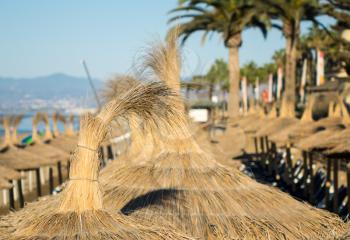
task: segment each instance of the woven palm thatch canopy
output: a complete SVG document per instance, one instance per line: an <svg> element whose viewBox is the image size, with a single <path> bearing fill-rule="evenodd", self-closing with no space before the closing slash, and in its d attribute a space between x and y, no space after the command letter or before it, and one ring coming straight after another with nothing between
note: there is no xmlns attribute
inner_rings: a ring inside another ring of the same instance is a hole
<svg viewBox="0 0 350 240"><path fill-rule="evenodd" d="M164 228L153 226L151 222L138 223L126 217L119 214L115 211L106 209L102 202L102 194L98 178L99 165L98 148L108 133L110 123L114 117L126 117L131 114L136 114L142 117L145 121L154 122L161 122L160 118L172 113L167 110L167 99L173 95L166 86L156 83L150 83L145 85L140 85L132 89L126 94L110 102L102 108L97 117L87 113L82 119L78 145L71 160L70 179L62 193L52 198L41 206L34 204L32 211L24 210L25 215L19 214L20 220L15 221L13 215L7 224L17 224L6 229L8 235L12 230L11 239L135 239L191 239L171 228ZM26 216L27 212L32 214ZM153 114L155 111L158 115Z"/></svg>
<svg viewBox="0 0 350 240"><path fill-rule="evenodd" d="M318 239L331 238L343 232L345 227L341 220L334 215L297 201L276 189L258 183L237 170L228 168L217 162L213 156L202 149L194 139L187 120L181 108L174 104L174 111L177 111L177 124L170 129L161 127L161 131L153 135L154 143L153 155L141 163L127 166L111 171L107 174L101 173L102 186L105 191L104 200L105 204L115 209L121 209L125 213L144 220L150 220L166 218L188 233L196 237L207 239ZM174 66L177 61L161 61L167 53L169 45L162 44L148 56L155 58L158 70L165 65ZM160 79L166 82L167 74L163 75L156 74ZM173 72L170 79L180 78ZM106 169L113 166L109 165Z"/></svg>

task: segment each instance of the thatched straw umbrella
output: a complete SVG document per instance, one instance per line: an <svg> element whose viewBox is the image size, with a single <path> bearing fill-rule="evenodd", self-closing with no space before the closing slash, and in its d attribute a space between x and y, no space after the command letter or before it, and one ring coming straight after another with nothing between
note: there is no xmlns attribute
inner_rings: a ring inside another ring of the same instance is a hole
<svg viewBox="0 0 350 240"><path fill-rule="evenodd" d="M328 143L330 149L335 142L335 144L340 140L347 136L348 131L348 127L350 124L349 118L350 120L349 114L344 104L342 99L340 98L335 110L328 120L327 119L318 121L317 126L320 126L324 124L325 129L321 131L316 132L313 134L303 138L299 140L296 144L297 147L303 150L307 151L311 151L315 149L320 149L320 147L327 147ZM338 135L338 141L337 140Z"/></svg>
<svg viewBox="0 0 350 240"><path fill-rule="evenodd" d="M6 167L4 166L0 166L0 176L5 179L8 180L17 180L21 178L21 176L19 172L11 168Z"/></svg>
<svg viewBox="0 0 350 240"><path fill-rule="evenodd" d="M17 186L21 188L22 186L20 182L21 180L21 176L19 172L11 168L10 168L3 166L0 165L0 190L7 189L11 189L13 186L13 181L17 181ZM14 208L14 191L12 190L9 191L10 203L10 207L13 208ZM22 197L22 189L19 189L19 193L21 199Z"/></svg>
<svg viewBox="0 0 350 240"><path fill-rule="evenodd" d="M302 139L320 131L324 130L328 128L337 128L338 125L343 125L344 119L343 120L342 115L341 100L340 102L335 104L331 102L329 105L328 117L321 119L317 121L313 121L308 124L307 124L301 128L297 128L293 131L289 133L289 142L294 143Z"/></svg>
<svg viewBox="0 0 350 240"><path fill-rule="evenodd" d="M39 167L41 163L42 165L49 162L41 156L37 156L23 149L15 147L12 141L11 135L10 124L10 117L4 117L2 123L5 133L4 140L5 138L3 149L0 154L0 163L5 166L16 169L17 170L21 170Z"/></svg>
<svg viewBox="0 0 350 240"><path fill-rule="evenodd" d="M98 148L107 136L111 120L116 117L126 117L132 114L138 115L150 122L160 122L160 118L164 117L169 114L167 100L172 94L166 86L156 83L150 83L145 85L140 85L132 89L128 93L104 106L96 117L86 114L82 119L78 145L71 160L70 179L63 192L38 208L34 212L26 211L24 215L19 215L20 220L17 226L13 226L15 230L11 235L10 239L130 239L189 239L183 235L172 230L153 226L151 222L140 224L104 207L102 200L102 192L98 178L99 165ZM9 231L14 229L10 227Z"/></svg>
<svg viewBox="0 0 350 240"><path fill-rule="evenodd" d="M11 134L12 139L12 143L16 145L21 145L21 143L18 138L17 130L19 125L21 122L23 118L23 114L18 114L20 115L16 115L12 117L11 125L12 129L12 136Z"/></svg>
<svg viewBox="0 0 350 240"><path fill-rule="evenodd" d="M8 179L0 178L0 190L5 190L10 189L14 186L10 183L8 183L10 182L6 180Z"/></svg>
<svg viewBox="0 0 350 240"><path fill-rule="evenodd" d="M5 116L0 118L0 123L3 127L4 131L3 142L1 143L0 150L2 151L8 147L8 146L11 142L11 138L10 123L10 118Z"/></svg>
<svg viewBox="0 0 350 240"><path fill-rule="evenodd" d="M201 149L194 139L184 112L179 105L173 104L177 114L177 123L170 132L166 127L153 135L155 152L152 157L141 163L116 169L108 174L101 173L101 179L105 193L104 200L106 204L116 209L122 208L123 212L139 218L148 220L157 219L162 217L167 219L194 236L206 239L322 239L336 236L344 231L344 225L340 219L333 215L313 208L292 198L276 189L258 183L237 170L228 168L217 162L213 156ZM177 51L176 45L169 44L159 46L149 56L148 63L161 80L179 80L179 71L166 71L177 64L178 60L177 55L172 54L173 58L169 61L168 50Z"/></svg>
<svg viewBox="0 0 350 240"><path fill-rule="evenodd" d="M25 150L29 152L48 159L51 160L51 164L55 164L59 161L63 162L63 163L67 161L69 157L69 154L62 150L45 143L45 141L52 139L52 135L49 124L47 120L47 116L45 114L41 113L37 113L35 117L34 115L33 121L32 132L32 138L33 142L32 145L26 147ZM45 135L43 140L39 135L38 136L37 129L38 125L40 122L44 122L46 127Z"/></svg>
<svg viewBox="0 0 350 240"><path fill-rule="evenodd" d="M76 133L74 131L74 122L75 116L72 114L70 114L68 118L68 120L66 124L66 127L65 132L67 136L76 137L77 137Z"/></svg>
<svg viewBox="0 0 350 240"><path fill-rule="evenodd" d="M161 216L165 217L194 236L207 238L211 237L219 238L230 237L240 239L244 238L251 239L260 239L270 237L270 239L299 239L304 238L321 239L342 229L342 222L332 215L312 208L295 200L279 191L257 183L238 171L230 170L217 162L209 155L202 151L189 135L185 135L182 140L163 142L160 148L164 149L152 163L151 161L132 167L126 167L116 170L114 176L108 176L102 175L106 193L105 202L115 208L122 208L125 213L133 215L150 220Z"/></svg>
<svg viewBox="0 0 350 240"><path fill-rule="evenodd" d="M260 130L258 130L255 134L256 137L264 137L273 135L273 134L282 130L289 126L296 124L299 121L294 117L293 112L292 112L287 111L292 108L287 106L289 103L285 100L283 100L279 117L272 120L263 126L260 126Z"/></svg>
<svg viewBox="0 0 350 240"><path fill-rule="evenodd" d="M62 115L58 113L55 112L52 116L54 133L54 137L53 137L49 139L45 139L48 141L49 145L55 147L64 151L67 153L72 153L70 152L74 150L74 148L77 143L77 139L70 136L65 132L61 133L59 131L58 126L58 122L62 122L64 125L65 129L67 129L67 123L66 118ZM47 114L45 114L46 132L50 131L49 118Z"/></svg>
<svg viewBox="0 0 350 240"><path fill-rule="evenodd" d="M313 150L323 151L324 150L331 149L342 143L348 139L349 139L350 133L350 129L347 128L341 131L334 132L331 136L326 136L328 137L321 140L323 141L317 141L317 145L315 145L313 146Z"/></svg>
<svg viewBox="0 0 350 240"><path fill-rule="evenodd" d="M5 116L2 120L2 124L4 128L5 132L5 138L4 147L1 151L0 156L0 164L1 176L7 179L12 182L14 179L17 183L18 188L18 194L21 208L24 204L24 199L22 190L22 186L21 177L19 173L12 169L15 169L19 171L23 170L34 169L38 169L41 163L45 163L45 160L39 157L34 161L35 156L29 153L24 150L16 148L12 143L10 131L10 118ZM10 204L11 208L14 208L14 196L13 190L10 190Z"/></svg>
<svg viewBox="0 0 350 240"><path fill-rule="evenodd" d="M315 100L314 97L310 97L310 98L305 108L302 116L300 120L294 124L291 125L269 136L269 140L275 143L279 147L284 147L291 144L289 140L289 135L295 131L299 129L304 129L302 130L307 131L310 127L309 128L311 122L313 122L312 113L312 108Z"/></svg>

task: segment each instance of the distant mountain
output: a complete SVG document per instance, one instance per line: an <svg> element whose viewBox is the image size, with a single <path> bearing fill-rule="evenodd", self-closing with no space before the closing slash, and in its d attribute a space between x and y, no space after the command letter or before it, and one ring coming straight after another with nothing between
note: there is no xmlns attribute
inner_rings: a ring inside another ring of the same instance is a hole
<svg viewBox="0 0 350 240"><path fill-rule="evenodd" d="M87 78L71 76L60 73L50 75L31 78L14 78L0 77L0 108L17 107L23 107L23 105L29 105L33 102L51 102L64 99L71 101L89 101L88 105L94 104L93 95ZM97 89L101 88L103 83L97 79L93 79L94 84Z"/></svg>

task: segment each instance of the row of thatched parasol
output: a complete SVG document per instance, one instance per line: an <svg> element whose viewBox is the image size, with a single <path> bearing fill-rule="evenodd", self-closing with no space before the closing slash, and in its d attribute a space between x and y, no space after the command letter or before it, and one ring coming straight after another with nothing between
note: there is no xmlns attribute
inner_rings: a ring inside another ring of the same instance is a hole
<svg viewBox="0 0 350 240"><path fill-rule="evenodd" d="M292 172L295 167L292 157L291 148L299 150L303 152L303 168L302 172L303 176L305 194L309 195L311 203L314 201L313 197L316 191L314 184L315 175L314 171L315 159L315 153L319 154L327 160L326 205L330 200L331 177L333 177L333 187L334 191L333 206L328 209L337 211L339 202L338 196L339 192L338 173L342 161L347 163L349 158L349 152L350 148L349 141L350 132L348 127L350 123L349 113L341 96L337 103L330 103L328 117L317 121L312 120L312 109L315 99L312 95L307 104L301 119L297 120L292 116L286 116L283 110L283 102L280 117L276 117L275 107L266 118L263 114L250 114L236 119L232 126L242 129L246 134L250 134L255 139L256 149L259 149L258 140L260 140L260 161L262 161L262 166L268 165L266 175L275 177L276 181L279 181L277 158L278 152L284 149L286 154L285 169L285 180L292 188L292 192L298 176L293 176ZM348 212L350 212L350 174L349 167L346 168L348 178L347 183L347 200ZM330 172L333 167L333 173Z"/></svg>
<svg viewBox="0 0 350 240"><path fill-rule="evenodd" d="M2 124L5 131L4 141L0 156L0 166L6 167L14 170L18 172L29 172L34 171L36 176L38 196L41 196L40 168L45 167L49 167L50 192L53 192L53 167L57 166L58 181L60 185L63 181L61 165L62 161L67 160L70 152L76 141L76 138L71 130L59 137L59 132L55 131L55 138L52 137L47 114L39 113L33 117L32 146L24 146L19 140L17 134L17 128L22 119L21 115L10 117L3 117ZM7 180L17 180L17 186L20 204L22 208L24 204L24 198L22 190L22 181L15 178ZM44 122L46 127L45 135L43 139L37 134L37 126L41 120ZM10 187L10 207L14 209L13 189ZM57 121L54 121L53 127L57 129ZM64 116L60 116L62 122ZM49 140L50 144L47 144Z"/></svg>

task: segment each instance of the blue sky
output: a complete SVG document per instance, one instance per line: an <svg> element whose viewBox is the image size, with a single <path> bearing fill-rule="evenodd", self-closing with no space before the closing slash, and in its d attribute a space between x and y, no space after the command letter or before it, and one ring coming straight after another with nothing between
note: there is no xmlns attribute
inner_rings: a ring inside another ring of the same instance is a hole
<svg viewBox="0 0 350 240"><path fill-rule="evenodd" d="M169 27L166 20L170 17L166 13L177 5L177 0L143 0L131 1L109 0L94 1L90 0L57 0L53 1L41 0L9 0L0 2L0 76L17 77L31 77L45 75L60 72L81 77L85 74L80 63L81 59L86 59L92 75L101 79L105 79L115 73L127 73L146 45L155 39L163 39ZM184 64L183 75L200 74L208 70L211 63L217 58L227 59L227 51L224 47L219 37L215 35L202 46L201 41L201 34L194 34L184 46ZM270 32L268 37L265 41L258 30L246 30L243 36L244 43L240 50L241 64L253 60L260 64L270 61L272 55L275 50L284 47L284 39L279 31L274 30Z"/></svg>

